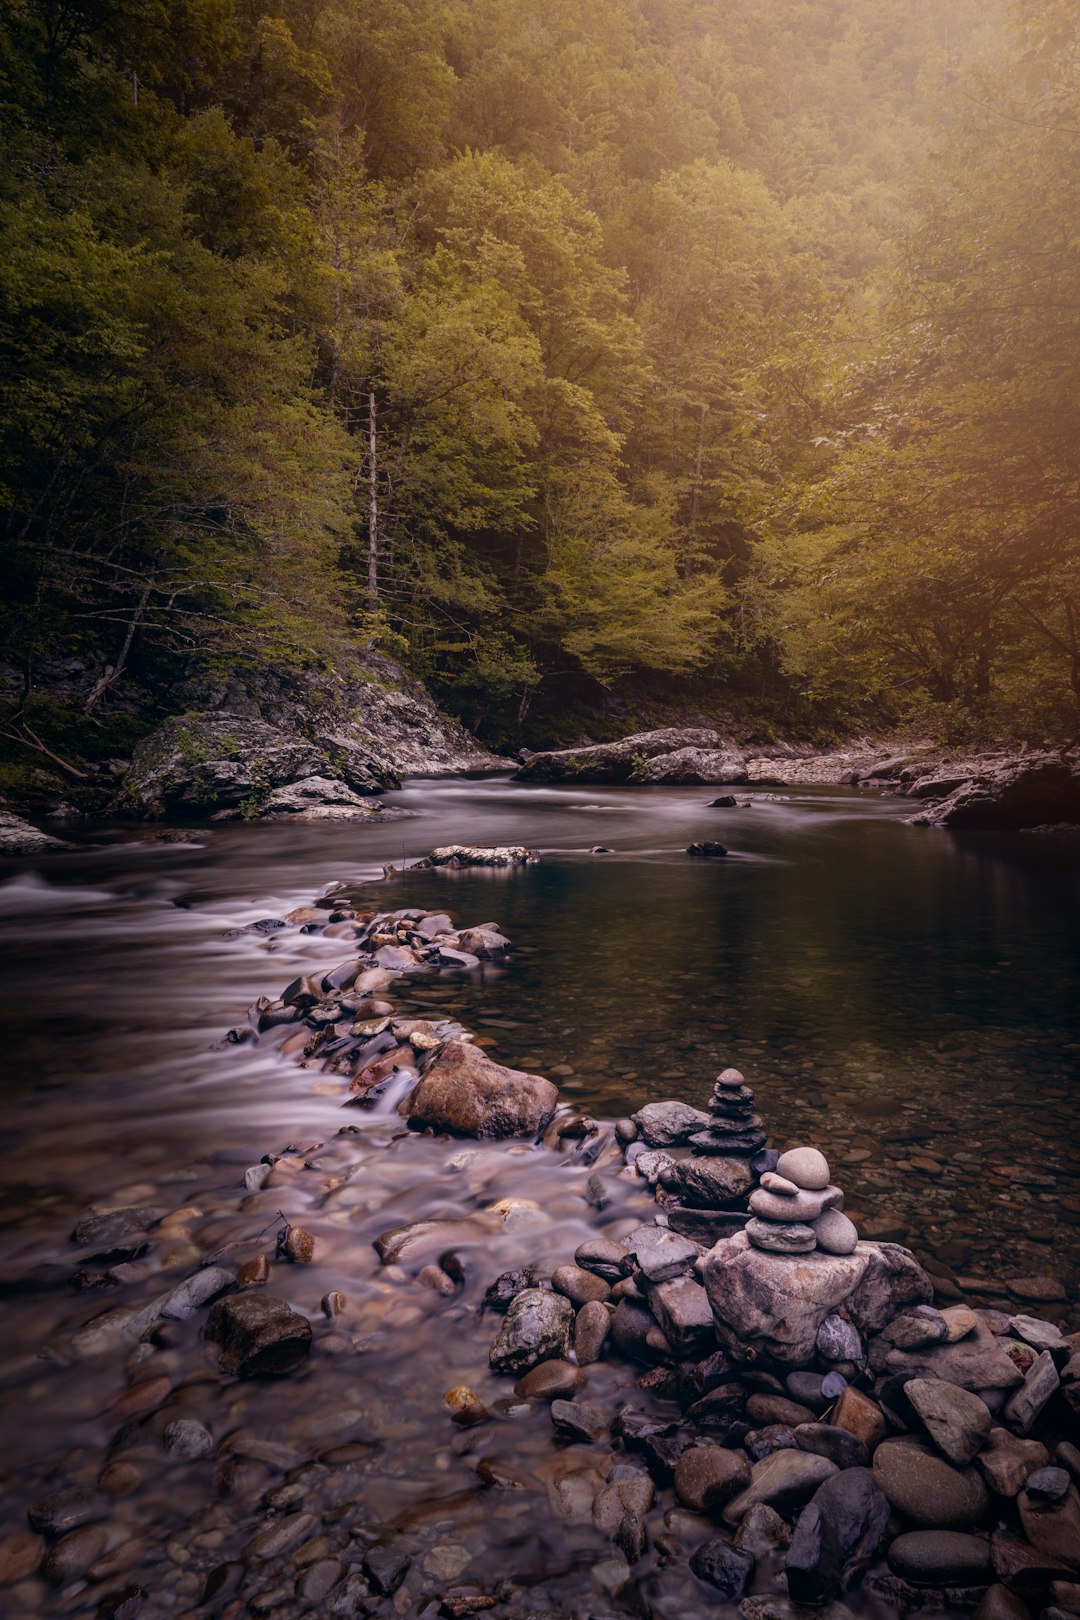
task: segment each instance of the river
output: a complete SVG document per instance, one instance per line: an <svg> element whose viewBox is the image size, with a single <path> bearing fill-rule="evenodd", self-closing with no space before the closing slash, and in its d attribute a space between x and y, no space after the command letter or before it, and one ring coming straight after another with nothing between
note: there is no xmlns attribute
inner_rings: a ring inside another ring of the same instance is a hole
<svg viewBox="0 0 1080 1620"><path fill-rule="evenodd" d="M403 1614L455 1580L508 1581L546 1607L585 1614L630 1602L570 1498L596 1464L567 1447L553 1470L547 1418L506 1403L494 1442L454 1431L440 1405L444 1389L464 1381L492 1403L509 1395L483 1360L494 1327L475 1308L500 1265L567 1258L598 1221L581 1195L589 1169L522 1146L461 1147L402 1136L391 1117L365 1117L355 1136L339 1137L345 1088L262 1047L220 1042L256 997L349 953L324 935L243 933L344 881L371 907L445 907L463 924L496 921L514 945L506 963L410 981L392 993L397 1007L458 1017L498 1060L549 1075L575 1107L607 1119L665 1095L702 1105L718 1068L744 1070L778 1145L811 1139L826 1152L865 1233L904 1240L963 1297L993 1301L1004 1277L1052 1273L1074 1291L1080 1274L1080 1193L1076 1162L1080 874L1055 841L1033 836L962 838L905 824L908 805L838 788L739 793L749 805L709 809L710 789L533 787L492 779L411 781L388 802L413 814L384 824L229 824L184 830L99 826L84 850L0 868L5 1110L1 1154L6 1356L0 1377L5 1519L14 1526L45 1490L95 1482L107 1447L115 1456L124 1383L168 1379L172 1414L195 1415L228 1444L235 1481L219 1459L163 1464L154 1436L123 1435L140 1483L110 1505L106 1568L51 1595L35 1576L13 1588L28 1613L94 1613L101 1594L135 1581L145 1589L142 1616L188 1613L216 1568L236 1612L303 1612L289 1593L270 1604L277 1565L259 1586L237 1556L275 1487L322 1514L329 1561L392 1530L408 1539L414 1566L396 1601ZM70 1335L107 1306L142 1302L211 1254L271 1253L279 1208L321 1235L317 1266L275 1268L275 1287L314 1318L326 1290L344 1289L350 1309L300 1375L274 1386L216 1385L194 1321L131 1354L72 1361ZM370 1240L400 1219L469 1213L507 1196L521 1207L469 1262L465 1288L450 1300L380 1271ZM73 1291L72 1225L88 1208L136 1203L178 1210L172 1252L159 1245L111 1290ZM540 853L529 867L501 871L381 872L453 842L526 844ZM299 1175L244 1199L243 1169L290 1143L340 1187ZM695 1583L637 1574L634 1600L670 1617L693 1612ZM606 1363L590 1375L590 1396L637 1398L635 1369ZM648 1195L627 1186L604 1220L647 1214ZM480 1455L520 1476L515 1488L476 1481ZM690 860L687 843L722 838L726 860ZM554 1494L571 1506L548 1521Z"/></svg>

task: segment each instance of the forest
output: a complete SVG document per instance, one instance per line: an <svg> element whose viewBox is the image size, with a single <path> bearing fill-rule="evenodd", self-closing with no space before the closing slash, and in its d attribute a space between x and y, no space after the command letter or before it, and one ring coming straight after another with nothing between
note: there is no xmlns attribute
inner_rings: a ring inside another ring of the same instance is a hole
<svg viewBox="0 0 1080 1620"><path fill-rule="evenodd" d="M5 0L0 10L0 526L4 555L2 743L9 761L124 751L169 705L187 672L341 668L376 647L422 677L441 705L497 747L577 735L616 697L624 714L731 711L776 734L907 728L943 738L1071 739L1080 725L1080 19L1068 0L634 0L132 0Z"/></svg>

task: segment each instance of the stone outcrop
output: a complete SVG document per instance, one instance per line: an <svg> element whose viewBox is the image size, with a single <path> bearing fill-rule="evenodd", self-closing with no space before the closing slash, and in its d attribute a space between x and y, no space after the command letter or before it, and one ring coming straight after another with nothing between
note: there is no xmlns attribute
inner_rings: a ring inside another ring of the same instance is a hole
<svg viewBox="0 0 1080 1620"><path fill-rule="evenodd" d="M274 794L311 779L327 780L361 797L394 790L404 775L440 775L491 770L505 764L482 748L459 724L438 713L422 686L389 658L369 652L349 676L268 674L242 683L217 684L208 678L190 682L181 690L189 711L169 718L138 745L116 802L119 811L146 816L273 815L319 813L309 794L301 796L297 807Z"/></svg>
<svg viewBox="0 0 1080 1620"><path fill-rule="evenodd" d="M684 747L659 755L636 767L629 780L645 784L664 785L701 785L744 784L748 779L744 756L730 749L713 749L698 747Z"/></svg>
<svg viewBox="0 0 1080 1620"><path fill-rule="evenodd" d="M543 1077L504 1067L492 1061L477 1047L460 1039L447 1041L428 1065L419 1083L400 1107L412 1128L429 1128L457 1135L490 1138L539 1135L554 1114L558 1101L557 1087Z"/></svg>
<svg viewBox="0 0 1080 1620"><path fill-rule="evenodd" d="M36 855L51 852L58 852L76 847L70 843L43 832L23 819L11 813L0 811L0 856Z"/></svg>
<svg viewBox="0 0 1080 1620"><path fill-rule="evenodd" d="M609 783L666 779L660 775L646 777L644 773L665 756L685 755L690 752L722 753L727 757L729 752L720 733L706 729L667 728L633 735L615 742L590 745L579 748L532 753L523 750L523 764L515 775L518 781ZM725 781L733 778L721 775L708 780Z"/></svg>
<svg viewBox="0 0 1080 1620"><path fill-rule="evenodd" d="M941 826L959 831L1015 830L1057 823L1080 823L1080 760L1056 754L1035 754L1006 760L985 768L955 787L946 778L939 786L950 790L939 801L912 819L918 824ZM930 797L934 784L916 781L909 790L921 797Z"/></svg>

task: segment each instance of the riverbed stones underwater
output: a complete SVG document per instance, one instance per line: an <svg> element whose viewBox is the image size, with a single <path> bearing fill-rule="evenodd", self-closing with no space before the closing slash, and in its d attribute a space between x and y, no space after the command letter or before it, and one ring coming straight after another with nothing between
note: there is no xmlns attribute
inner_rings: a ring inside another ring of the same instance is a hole
<svg viewBox="0 0 1080 1620"><path fill-rule="evenodd" d="M337 891L291 926L347 942L348 962L296 977L279 998L258 1001L230 1041L282 1052L357 1111L330 1142L302 1141L233 1171L231 1188L145 1186L123 1211L94 1211L79 1225L81 1285L148 1292L160 1256L190 1248L203 1265L144 1300L82 1321L56 1353L77 1381L80 1357L122 1355L128 1380L78 1450L40 1470L23 1500L30 1523L0 1540L0 1575L14 1614L98 1614L115 1620L329 1614L672 1617L728 1602L750 1620L929 1607L1013 1620L1080 1612L1080 1452L1076 1448L1080 1340L1036 1315L935 1307L932 1280L898 1243L837 1240L827 1226L841 1199L818 1148L773 1149L742 1074L724 1071L705 1110L660 1100L614 1129L562 1106L547 1079L492 1063L454 1019L402 1017L388 997L416 976L471 971L512 948L493 923L457 930L447 912L362 912ZM444 1064L450 1096L433 1110L415 1100ZM425 1173L440 1194L417 1211L411 1188ZM795 1226L811 1233L790 1250L768 1235Z"/></svg>

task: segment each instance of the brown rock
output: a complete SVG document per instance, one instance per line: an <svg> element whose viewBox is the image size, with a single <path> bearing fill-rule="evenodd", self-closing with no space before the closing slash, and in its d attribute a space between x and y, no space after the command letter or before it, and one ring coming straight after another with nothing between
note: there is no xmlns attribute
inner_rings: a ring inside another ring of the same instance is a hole
<svg viewBox="0 0 1080 1620"><path fill-rule="evenodd" d="M576 1314L573 1335L574 1350L579 1367L600 1361L610 1327L612 1313L608 1306L599 1301L589 1301Z"/></svg>
<svg viewBox="0 0 1080 1620"><path fill-rule="evenodd" d="M750 1464L745 1455L719 1446L693 1445L681 1454L675 1467L674 1482L676 1494L684 1505L697 1511L711 1512L720 1509L731 1497L748 1488L751 1478Z"/></svg>
<svg viewBox="0 0 1080 1620"><path fill-rule="evenodd" d="M576 1265L567 1264L557 1267L552 1274L552 1285L555 1291L570 1299L573 1304L579 1307L591 1301L605 1302L610 1296L610 1287L601 1277Z"/></svg>
<svg viewBox="0 0 1080 1620"><path fill-rule="evenodd" d="M288 1258L295 1263L310 1264L314 1262L316 1255L316 1242L314 1236L302 1227L291 1226L287 1228L283 1248Z"/></svg>
<svg viewBox="0 0 1080 1620"><path fill-rule="evenodd" d="M260 1255L245 1262L236 1273L236 1283L242 1289L263 1285L269 1280L270 1272L270 1263L268 1257L264 1255Z"/></svg>
<svg viewBox="0 0 1080 1620"><path fill-rule="evenodd" d="M888 1431L888 1425L880 1408L868 1397L849 1386L838 1399L830 1420L833 1425L851 1434L864 1444L871 1455Z"/></svg>
<svg viewBox="0 0 1080 1620"><path fill-rule="evenodd" d="M888 1440L879 1445L874 1454L872 1465L873 1474L894 1509L920 1525L936 1529L967 1529L979 1522L987 1507L988 1497L981 1477L973 1470L955 1468L920 1445L903 1440Z"/></svg>
<svg viewBox="0 0 1080 1620"><path fill-rule="evenodd" d="M1030 1472L1047 1465L1049 1458L1047 1448L1038 1442L1018 1438L1005 1429L995 1427L991 1431L986 1444L977 1459L977 1464L992 1491L1002 1496L1013 1497L1022 1489Z"/></svg>
<svg viewBox="0 0 1080 1620"><path fill-rule="evenodd" d="M63 1537L54 1545L44 1562L43 1573L50 1585L61 1586L79 1578L94 1564L104 1551L109 1534L103 1525L82 1525Z"/></svg>
<svg viewBox="0 0 1080 1620"><path fill-rule="evenodd" d="M545 1078L497 1065L476 1046L459 1039L446 1042L400 1109L415 1128L428 1127L458 1135L491 1138L538 1135L553 1116L558 1102L557 1088Z"/></svg>
<svg viewBox="0 0 1080 1620"><path fill-rule="evenodd" d="M560 1359L551 1359L542 1362L533 1368L520 1379L515 1386L516 1393L523 1398L550 1400L567 1397L574 1394L585 1383L585 1373L573 1363Z"/></svg>
<svg viewBox="0 0 1080 1620"><path fill-rule="evenodd" d="M1030 1620L1030 1615L1026 1606L1018 1596L999 1582L988 1587L974 1613L973 1620Z"/></svg>
<svg viewBox="0 0 1080 1620"><path fill-rule="evenodd" d="M0 1585L9 1585L25 1579L36 1572L44 1556L46 1544L44 1538L28 1530L17 1530L0 1541Z"/></svg>
<svg viewBox="0 0 1080 1620"><path fill-rule="evenodd" d="M129 1496L139 1488L143 1480L142 1471L133 1463L121 1460L108 1463L100 1475L98 1482L101 1489L109 1495L117 1497Z"/></svg>
<svg viewBox="0 0 1080 1620"><path fill-rule="evenodd" d="M308 1319L292 1310L285 1300L268 1294L245 1292L223 1298L213 1306L207 1320L206 1337L221 1347L220 1365L223 1371L248 1376L267 1373L283 1374L291 1371L305 1359L311 1349L312 1331Z"/></svg>
<svg viewBox="0 0 1080 1620"><path fill-rule="evenodd" d="M815 1414L807 1407L779 1395L768 1393L758 1393L750 1396L746 1404L746 1415L757 1426L780 1424L792 1427L813 1422Z"/></svg>
<svg viewBox="0 0 1080 1620"><path fill-rule="evenodd" d="M1075 1485L1071 1484L1065 1497L1055 1503L1035 1498L1025 1489L1017 1497L1017 1504L1025 1536L1034 1548L1045 1557L1080 1571L1080 1496Z"/></svg>
<svg viewBox="0 0 1080 1620"><path fill-rule="evenodd" d="M111 1401L107 1409L112 1418L126 1419L152 1411L158 1407L169 1395L172 1386L169 1377L162 1376L142 1381L129 1387Z"/></svg>

